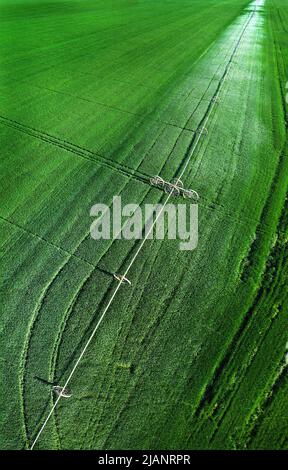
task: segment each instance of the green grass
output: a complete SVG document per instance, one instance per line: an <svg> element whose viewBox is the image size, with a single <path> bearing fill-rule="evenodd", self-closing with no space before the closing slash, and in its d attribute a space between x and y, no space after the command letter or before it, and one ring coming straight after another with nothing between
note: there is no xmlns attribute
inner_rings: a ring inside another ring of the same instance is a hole
<svg viewBox="0 0 288 470"><path fill-rule="evenodd" d="M36 446L41 449L240 449L287 448L287 371L284 360L287 337L287 187L288 183L285 84L288 79L286 38L288 10L285 0L268 0L258 7L246 0L114 0L76 1L0 0L0 111L2 202L0 214L2 283L1 356L2 376L0 406L4 432L0 436L1 449L28 449L53 404L52 388L44 381L64 383L115 287L112 272L124 272L138 246L134 241L95 241L90 238L90 207L97 202L111 204L113 195L121 194L123 203L163 202L163 194L145 183L148 175L159 174L169 180L179 173L188 157L230 60L230 73L221 90L221 102L215 106L207 124L208 136L202 137L183 177L185 185L199 191L199 244L195 252L179 252L178 240L147 241L129 274L133 287L122 286L71 382L73 398L61 401ZM246 23L247 28L237 44Z"/></svg>

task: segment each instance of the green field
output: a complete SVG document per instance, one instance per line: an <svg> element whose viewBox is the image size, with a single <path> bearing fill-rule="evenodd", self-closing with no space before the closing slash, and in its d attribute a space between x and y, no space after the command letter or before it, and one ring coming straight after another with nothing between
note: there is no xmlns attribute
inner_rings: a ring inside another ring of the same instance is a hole
<svg viewBox="0 0 288 470"><path fill-rule="evenodd" d="M2 203L0 213L1 235L1 322L0 449L29 449L56 399L51 384L64 383L117 285L112 273L124 273L140 241L90 239L90 207L99 201L111 206L113 195L121 195L124 203L153 203L165 201L165 193L149 185L149 177L157 174L170 181L188 163L182 182L199 193L199 244L194 251L179 251L179 240L147 240L128 274L133 286L122 284L70 383L71 399L61 399L34 449L288 449L288 373L285 359L288 335L288 200L287 89L288 75L288 0L0 0L0 114ZM207 135L203 134L193 154L191 150L208 115ZM221 100L210 110L219 89Z"/></svg>

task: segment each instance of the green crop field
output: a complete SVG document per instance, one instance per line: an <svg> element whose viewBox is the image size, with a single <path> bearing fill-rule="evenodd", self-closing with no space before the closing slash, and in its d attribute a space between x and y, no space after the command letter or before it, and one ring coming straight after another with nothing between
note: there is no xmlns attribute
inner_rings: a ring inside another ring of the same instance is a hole
<svg viewBox="0 0 288 470"><path fill-rule="evenodd" d="M34 447L40 449L288 449L288 342L288 156L287 133L288 71L288 0L0 0L0 117L2 202L0 212L1 238L1 322L0 449L30 449L57 398L52 390L53 384L63 386L118 285L112 273L124 273L139 248L140 240L108 239L92 240L90 208L96 203L111 205L114 195L121 195L123 204L164 203L166 194L149 183L149 178L157 174L169 182L183 172L183 185L199 193L199 239L195 251L179 251L179 240L147 240L128 273L132 286L122 283L69 384L70 398L61 398ZM190 204L172 195L170 202Z"/></svg>

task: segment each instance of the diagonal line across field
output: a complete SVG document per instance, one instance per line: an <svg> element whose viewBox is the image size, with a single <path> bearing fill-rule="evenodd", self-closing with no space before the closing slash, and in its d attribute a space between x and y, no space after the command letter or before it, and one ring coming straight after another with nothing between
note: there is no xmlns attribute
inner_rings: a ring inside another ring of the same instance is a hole
<svg viewBox="0 0 288 470"><path fill-rule="evenodd" d="M65 390L70 382L80 362L94 337L106 314L123 282L137 258L158 219L162 214L165 207L171 198L173 191L171 191L166 198L161 210L158 214L154 221L150 220L149 228L145 236L139 245L123 275L110 298L99 319L90 336L73 367L62 389L54 403L49 413L37 434L30 448L32 450L36 444L63 394L63 390ZM233 59L238 49L244 34L254 14L255 10L253 10L246 21L236 44L233 50L217 89L214 98L211 102L206 114L203 119L201 131L198 133L197 137L191 146L182 163L177 181L179 181L184 174L190 162L193 155L204 132L205 127L216 104L216 100L219 96L228 73L232 64Z"/></svg>
<svg viewBox="0 0 288 470"><path fill-rule="evenodd" d="M118 163L105 157L104 156L64 140L28 126L6 117L0 116L0 122L1 124L15 129L30 136L38 139L63 149L95 163L102 164L110 168L117 170L127 177L131 177L132 176L142 182L147 183L150 177L150 175L140 172L122 163Z"/></svg>
<svg viewBox="0 0 288 470"><path fill-rule="evenodd" d="M49 245L67 256L75 258L89 266L95 268L95 265L91 263L83 258L57 245L46 238L30 230L15 222L13 222L6 218L0 215L0 219L6 223L11 225L24 232L32 237L34 237L48 245Z"/></svg>
<svg viewBox="0 0 288 470"><path fill-rule="evenodd" d="M152 175L148 174L132 168L121 162L116 162L102 155L93 152L80 146L38 130L37 130L8 118L0 116L0 124L10 127L40 140L56 146L66 151L97 164L98 165L102 165L112 170L117 171L125 177L131 178L148 186L152 185L150 182ZM195 136L196 139L203 126L203 122L204 122L208 113L210 113L210 107L215 105L213 104L217 102L217 97L218 91L221 86L221 80L215 93L209 102L206 113L204 115L196 131ZM209 209L224 209L222 205L213 201L209 201L203 197L201 199L206 202L206 206L202 201L200 204ZM188 155L189 159L191 149L194 145L195 139L193 138L190 143L184 156L184 165ZM167 158L171 156L182 134L182 131L177 138ZM242 216L241 219L246 221L254 219ZM226 212L228 217L233 215ZM38 237L41 238L41 235L33 234ZM213 204L212 208L208 204Z"/></svg>

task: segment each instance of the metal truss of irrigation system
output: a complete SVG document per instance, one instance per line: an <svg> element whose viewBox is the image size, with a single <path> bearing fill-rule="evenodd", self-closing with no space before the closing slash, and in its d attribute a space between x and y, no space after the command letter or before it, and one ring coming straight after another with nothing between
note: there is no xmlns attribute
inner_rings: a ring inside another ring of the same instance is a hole
<svg viewBox="0 0 288 470"><path fill-rule="evenodd" d="M177 187L189 164L194 153L203 134L207 133L206 127L205 127L216 104L219 103L219 96L228 74L234 57L238 49L245 32L257 8L254 8L244 26L233 50L217 88L210 102L207 114L202 124L202 126L193 145L186 161L180 173L168 194L160 210L154 220L152 219L150 226L130 262L123 275L117 277L118 284L108 302L91 334L74 365L63 387L59 387L57 398L35 438L29 450L33 450L42 433L62 396L65 397L66 389L70 382L79 364L90 344L104 318L116 295L122 284L127 281L127 276L155 225L163 212L165 207L169 201L171 197L175 192L175 186Z"/></svg>

